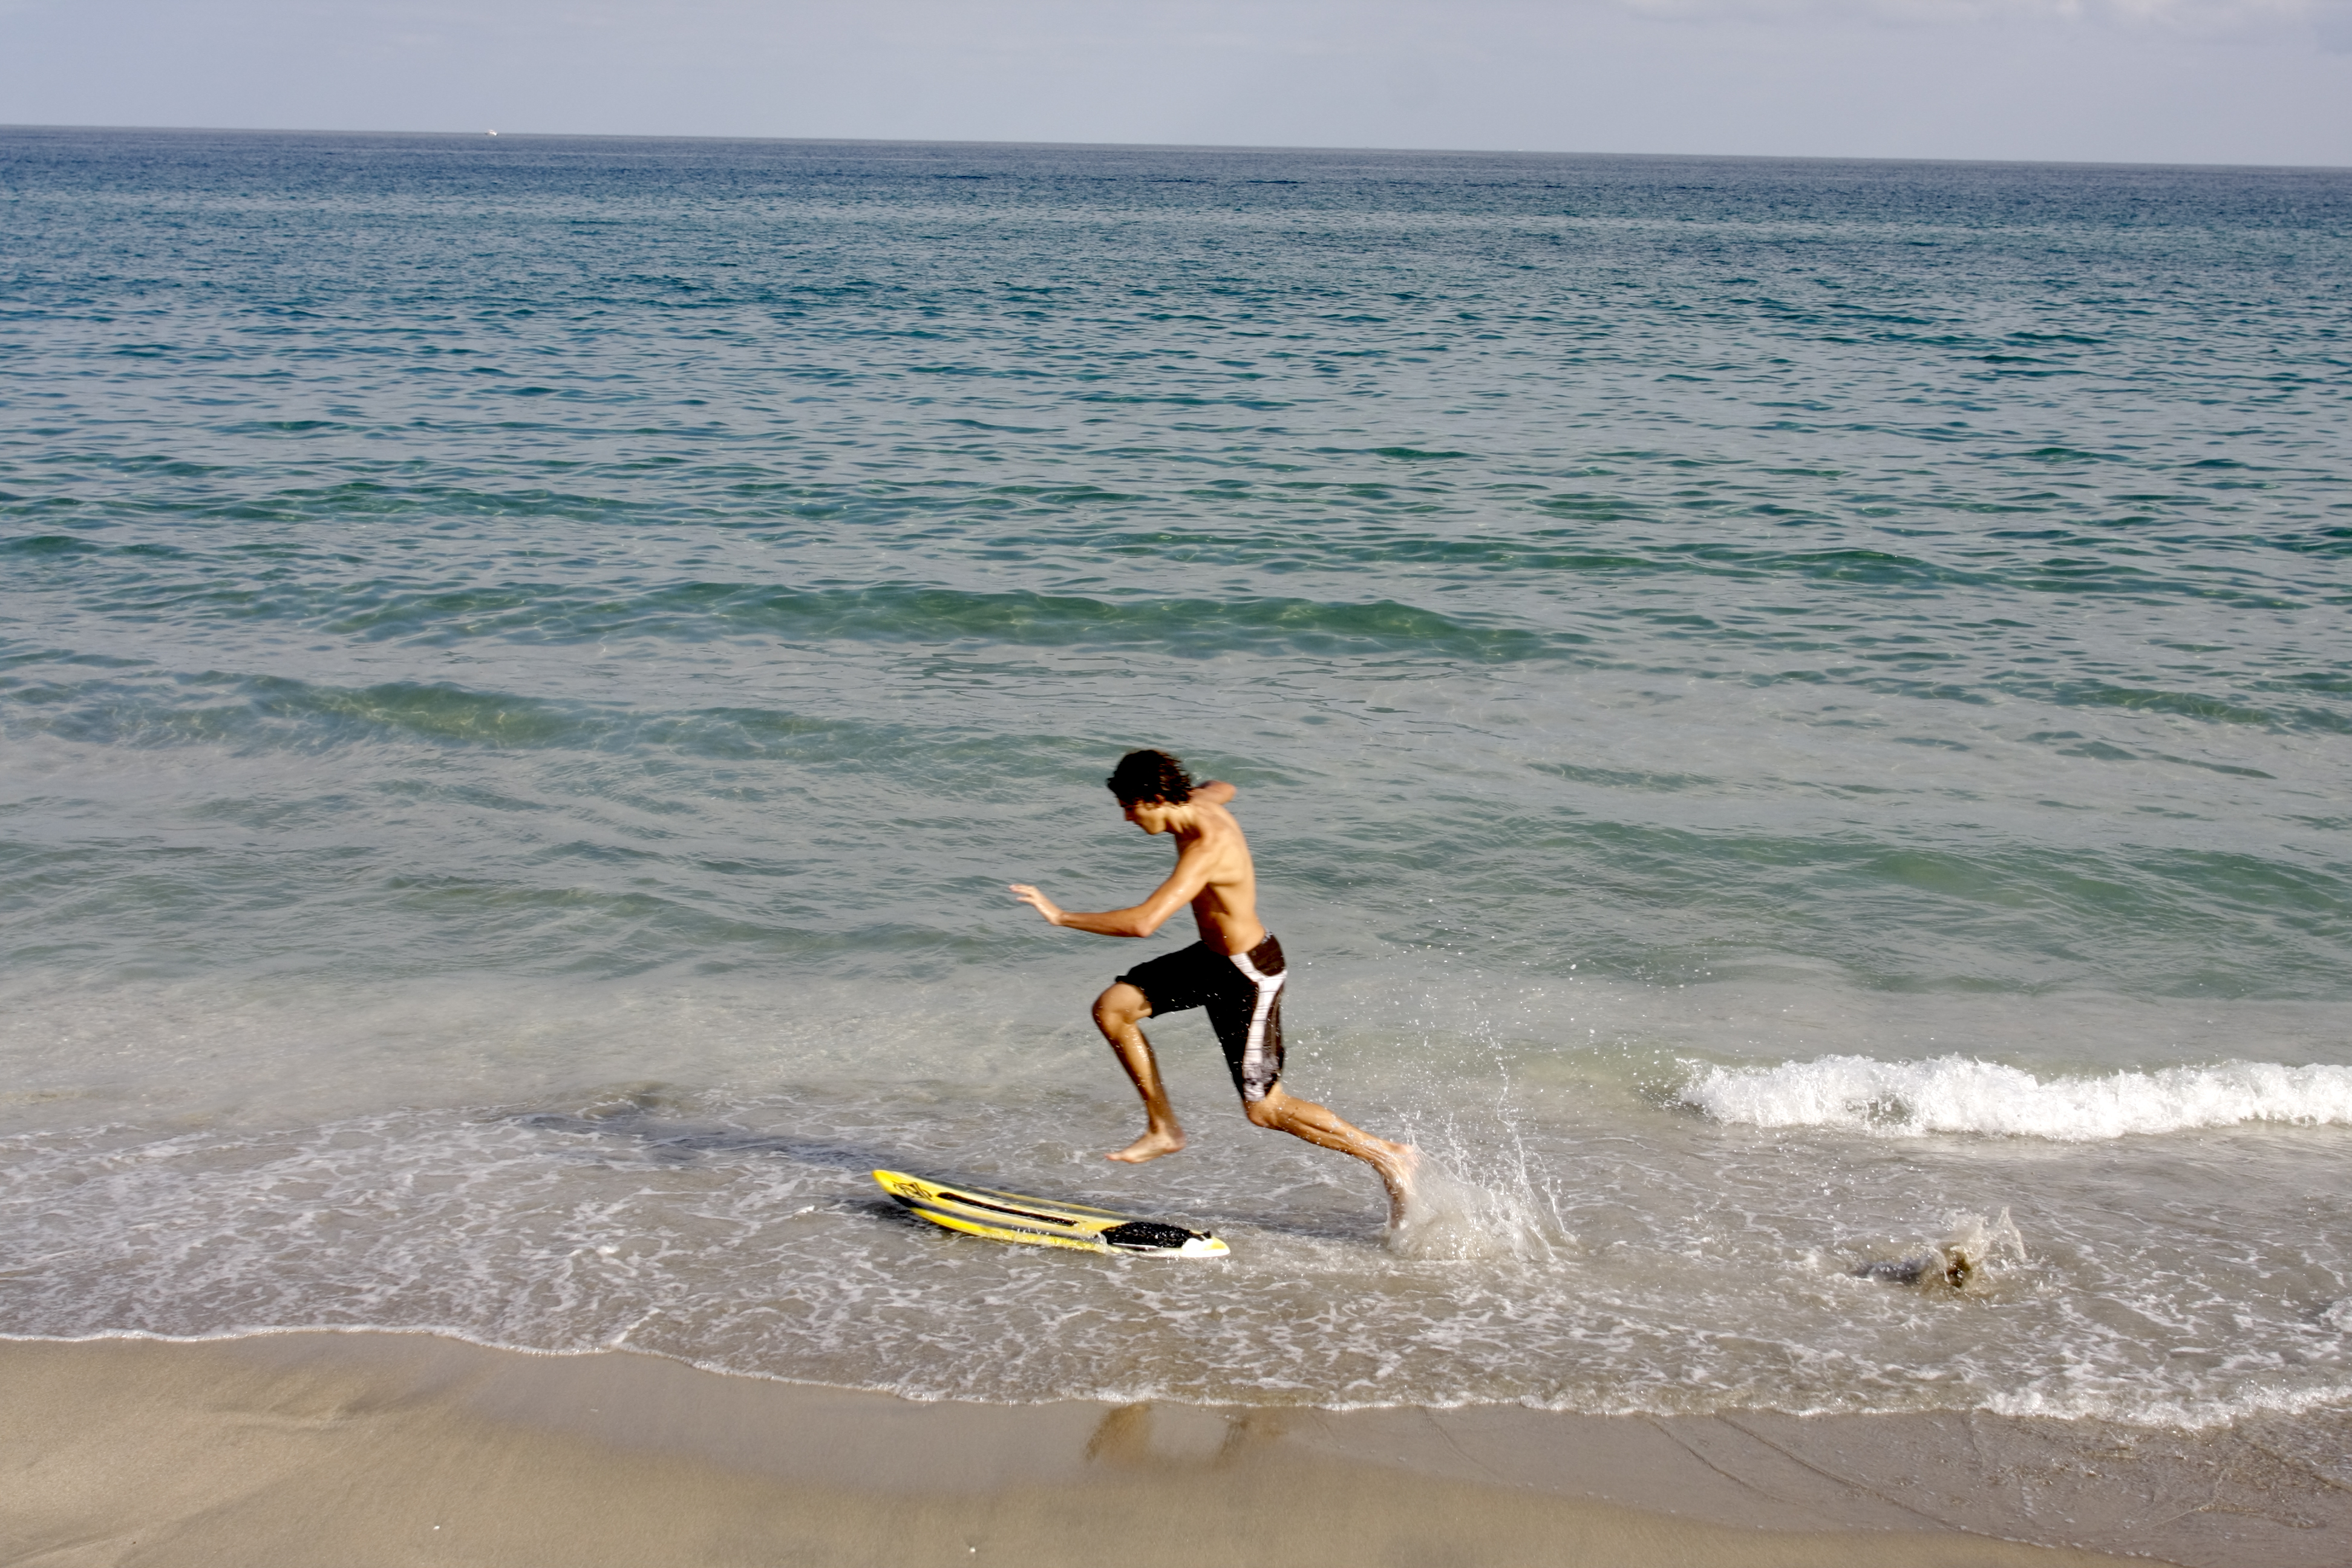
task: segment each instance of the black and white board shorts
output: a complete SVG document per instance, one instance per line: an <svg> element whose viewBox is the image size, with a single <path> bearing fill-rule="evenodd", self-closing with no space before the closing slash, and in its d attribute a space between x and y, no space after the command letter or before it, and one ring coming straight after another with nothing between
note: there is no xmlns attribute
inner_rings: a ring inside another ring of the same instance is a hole
<svg viewBox="0 0 2352 1568"><path fill-rule="evenodd" d="M1117 978L1141 990L1154 1017L1196 1007L1204 1009L1223 1049L1237 1089L1245 1102L1261 1100L1279 1079L1282 1065L1281 993L1286 979L1286 965L1279 942L1271 933L1245 954L1227 955L1202 941L1140 964Z"/></svg>

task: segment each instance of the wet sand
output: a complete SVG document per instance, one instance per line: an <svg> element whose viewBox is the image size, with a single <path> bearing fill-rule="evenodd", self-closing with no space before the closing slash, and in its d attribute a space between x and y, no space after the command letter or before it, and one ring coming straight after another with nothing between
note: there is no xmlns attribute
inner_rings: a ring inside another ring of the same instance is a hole
<svg viewBox="0 0 2352 1568"><path fill-rule="evenodd" d="M303 1333L222 1342L0 1342L0 1560L14 1564L407 1565L912 1564L2090 1564L2123 1552L2189 1564L2319 1568L2352 1558L2352 1421L2302 1417L2286 1447L2249 1432L2161 1435L1977 1416L1657 1419L1569 1416L1516 1408L1360 1411L1062 1404L1015 1407L947 1404L723 1376L643 1354L535 1357L421 1335Z"/></svg>

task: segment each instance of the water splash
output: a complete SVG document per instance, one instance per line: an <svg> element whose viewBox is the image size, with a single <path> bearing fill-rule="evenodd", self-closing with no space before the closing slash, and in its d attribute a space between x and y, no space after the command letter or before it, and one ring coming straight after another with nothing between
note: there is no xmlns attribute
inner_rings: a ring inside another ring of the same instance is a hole
<svg viewBox="0 0 2352 1568"><path fill-rule="evenodd" d="M1550 1257L1567 1239L1551 1222L1546 1206L1531 1188L1490 1188L1460 1177L1425 1156L1402 1211L1391 1226L1384 1244L1394 1255L1422 1260L1540 1260Z"/></svg>

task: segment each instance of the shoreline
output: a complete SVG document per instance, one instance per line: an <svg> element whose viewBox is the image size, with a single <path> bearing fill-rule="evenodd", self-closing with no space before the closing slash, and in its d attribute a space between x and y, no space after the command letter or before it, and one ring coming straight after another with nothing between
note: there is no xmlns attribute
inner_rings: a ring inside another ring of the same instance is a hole
<svg viewBox="0 0 2352 1568"><path fill-rule="evenodd" d="M2294 1419L2341 1463L2289 1460L2258 1430L2165 1433L2074 1422L1969 1415L1629 1417L1562 1415L1514 1406L1337 1411L1269 1406L922 1404L887 1394L719 1374L635 1351L544 1356L417 1333L310 1331L215 1341L1 1341L0 1558L37 1564L551 1563L573 1565L981 1562L1337 1564L1383 1562L1836 1564L1899 1557L1908 1564L2093 1564L2127 1555L2200 1567L2326 1568L2352 1531L2352 1412Z"/></svg>

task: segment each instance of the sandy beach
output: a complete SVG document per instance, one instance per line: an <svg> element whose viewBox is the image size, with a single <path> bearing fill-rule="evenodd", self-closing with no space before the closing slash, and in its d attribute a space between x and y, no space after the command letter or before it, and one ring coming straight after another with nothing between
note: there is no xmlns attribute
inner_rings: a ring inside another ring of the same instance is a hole
<svg viewBox="0 0 2352 1568"><path fill-rule="evenodd" d="M2260 1435L2127 1438L2068 1424L1955 1418L1603 1418L1504 1408L1339 1412L1064 1403L1023 1406L942 1403L719 1375L641 1353L532 1356L423 1335L306 1333L197 1343L116 1341L1 1344L0 1557L14 1564L719 1564L1097 1563L1735 1563L2081 1564L2128 1554L2193 1565L2340 1563L2352 1515L2342 1475L2263 1473Z"/></svg>

